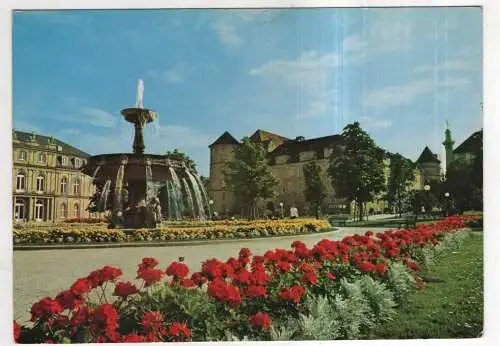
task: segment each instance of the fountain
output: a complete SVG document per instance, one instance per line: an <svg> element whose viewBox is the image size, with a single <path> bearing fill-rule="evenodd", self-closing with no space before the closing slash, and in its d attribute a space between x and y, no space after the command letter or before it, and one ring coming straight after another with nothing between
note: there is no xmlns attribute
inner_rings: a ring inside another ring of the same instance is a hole
<svg viewBox="0 0 500 346"><path fill-rule="evenodd" d="M144 126L156 119L158 113L143 107L143 84L140 79L136 107L123 109L121 113L125 120L134 124L135 131L133 143L133 153L124 153L102 154L89 157L82 171L91 177L96 187L96 193L91 199L88 209L92 212L109 212L109 227L140 228L154 228L164 216L169 219L176 220L188 215L194 218L203 219L210 216L210 209L206 192L198 176L187 167L184 162L172 160L163 155L145 154L144 135Z"/></svg>

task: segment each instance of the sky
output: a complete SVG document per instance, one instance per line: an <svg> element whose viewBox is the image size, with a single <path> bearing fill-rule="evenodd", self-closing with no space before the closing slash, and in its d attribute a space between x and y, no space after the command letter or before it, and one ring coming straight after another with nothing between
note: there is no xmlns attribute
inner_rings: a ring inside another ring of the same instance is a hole
<svg viewBox="0 0 500 346"><path fill-rule="evenodd" d="M457 8L378 8L238 10L84 10L15 12L13 16L13 128L55 137L91 154L132 152L133 126L122 118L119 110L135 105L138 79L144 80L144 106L160 113L157 121L146 126L145 134L146 152L158 154L177 148L194 159L201 174L209 175L209 145L226 130L239 140L260 128L290 138L304 135L305 139L341 133L346 124L358 121L380 147L416 160L425 146L440 155L446 119L457 145L482 127L482 16L479 8Z"/></svg>

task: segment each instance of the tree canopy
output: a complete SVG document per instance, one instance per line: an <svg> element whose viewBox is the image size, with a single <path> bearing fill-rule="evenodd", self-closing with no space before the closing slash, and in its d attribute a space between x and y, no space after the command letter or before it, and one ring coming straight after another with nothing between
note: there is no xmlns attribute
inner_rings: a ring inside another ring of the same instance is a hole
<svg viewBox="0 0 500 346"><path fill-rule="evenodd" d="M390 160L388 186L387 187L387 198L388 202L395 206L397 213L401 215L405 208L410 196L410 188L415 178L414 170L414 166L411 160L405 158L398 153L389 155Z"/></svg>
<svg viewBox="0 0 500 346"><path fill-rule="evenodd" d="M188 155L183 152L182 152L177 149L172 150L174 151L167 151L165 155L168 158L172 160L184 162L188 168L196 174L197 174L196 164Z"/></svg>
<svg viewBox="0 0 500 346"><path fill-rule="evenodd" d="M304 165L303 169L305 184L305 189L304 193L306 201L310 204L317 218L319 217L319 210L321 205L323 201L326 196L325 192L325 187L321 178L321 167L317 165L315 161L312 161L308 164Z"/></svg>
<svg viewBox="0 0 500 346"><path fill-rule="evenodd" d="M330 161L328 172L331 178L331 183L335 190L338 197L345 198L356 203L360 219L362 219L364 203L372 200L375 195L385 190L384 163L385 153L376 145L371 137L361 128L359 123L355 122L346 126L341 134L344 140L343 145L336 147L334 152L330 157Z"/></svg>

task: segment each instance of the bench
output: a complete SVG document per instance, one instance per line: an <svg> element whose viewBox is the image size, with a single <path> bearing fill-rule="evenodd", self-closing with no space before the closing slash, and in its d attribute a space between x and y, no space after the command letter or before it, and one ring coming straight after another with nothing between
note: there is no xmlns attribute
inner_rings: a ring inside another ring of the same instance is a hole
<svg viewBox="0 0 500 346"><path fill-rule="evenodd" d="M346 226L346 222L350 219L350 216L348 215L333 215L329 217L329 221L331 225Z"/></svg>
<svg viewBox="0 0 500 346"><path fill-rule="evenodd" d="M417 220L417 216L415 215L409 215L405 217L397 220L399 224L399 228L403 228L403 226L406 228L415 228L416 226Z"/></svg>

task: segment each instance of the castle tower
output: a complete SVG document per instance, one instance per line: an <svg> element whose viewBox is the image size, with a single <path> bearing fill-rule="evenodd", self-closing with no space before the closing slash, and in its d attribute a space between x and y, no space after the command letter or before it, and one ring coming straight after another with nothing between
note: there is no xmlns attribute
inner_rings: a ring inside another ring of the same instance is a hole
<svg viewBox="0 0 500 346"><path fill-rule="evenodd" d="M226 131L214 142L209 146L210 150L210 183L209 194L214 203L213 208L219 215L223 215L233 210L234 202L234 197L230 189L225 185L225 176L224 172L228 169L228 163L233 160L235 151L238 147L239 143L230 133Z"/></svg>
<svg viewBox="0 0 500 346"><path fill-rule="evenodd" d="M445 137L445 141L443 143L445 150L445 164L444 166L446 170L450 164L453 160L453 146L455 142L452 139L451 132L448 121L446 121Z"/></svg>

